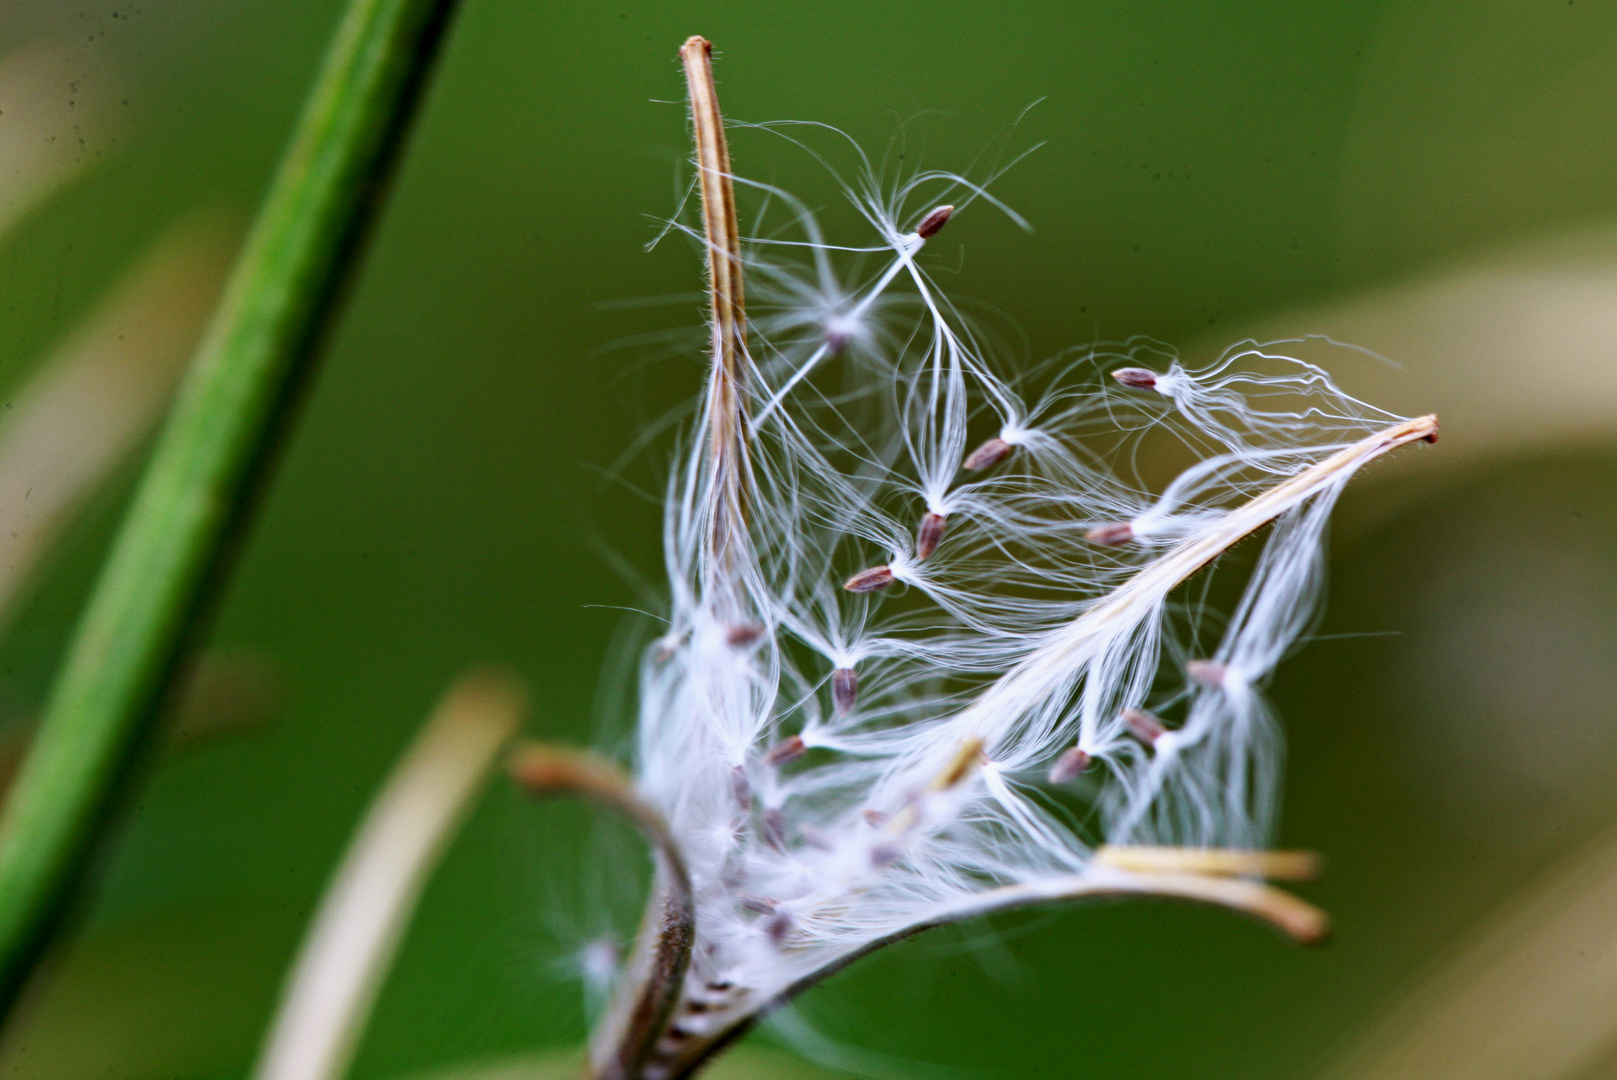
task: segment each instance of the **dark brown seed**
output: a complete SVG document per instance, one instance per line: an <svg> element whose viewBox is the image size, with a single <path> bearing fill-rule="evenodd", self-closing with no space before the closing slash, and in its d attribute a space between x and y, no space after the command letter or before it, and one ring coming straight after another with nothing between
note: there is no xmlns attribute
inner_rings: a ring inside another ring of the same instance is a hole
<svg viewBox="0 0 1617 1080"><path fill-rule="evenodd" d="M1122 717L1135 737L1148 746L1153 746L1166 730L1161 721L1150 713L1136 709L1127 709L1122 712Z"/></svg>
<svg viewBox="0 0 1617 1080"><path fill-rule="evenodd" d="M777 850L784 850L786 845L787 825L785 813L778 809L769 809L764 812L762 819L761 837L773 848Z"/></svg>
<svg viewBox="0 0 1617 1080"><path fill-rule="evenodd" d="M726 642L733 647L742 647L752 644L764 636L765 630L762 626L742 624L730 627L726 635Z"/></svg>
<svg viewBox="0 0 1617 1080"><path fill-rule="evenodd" d="M834 706L838 714L846 714L852 711L857 701L859 681L858 672L852 668L836 668L832 674L832 691Z"/></svg>
<svg viewBox="0 0 1617 1080"><path fill-rule="evenodd" d="M923 516L917 539L917 558L924 561L935 551L945 532L947 520L945 515L930 512Z"/></svg>
<svg viewBox="0 0 1617 1080"><path fill-rule="evenodd" d="M893 582L894 576L890 566L883 565L866 569L854 575L845 582L843 587L848 591L856 593L867 593L884 589Z"/></svg>
<svg viewBox="0 0 1617 1080"><path fill-rule="evenodd" d="M927 213L916 227L916 234L923 240L930 239L940 231L948 221L956 208L952 205L940 205Z"/></svg>
<svg viewBox="0 0 1617 1080"><path fill-rule="evenodd" d="M873 847L870 852L871 863L877 867L884 867L898 861L901 856L901 852L896 846L884 844Z"/></svg>
<svg viewBox="0 0 1617 1080"><path fill-rule="evenodd" d="M1111 372L1113 378L1125 386L1138 389L1155 389L1158 379L1158 374L1145 368L1125 367Z"/></svg>
<svg viewBox="0 0 1617 1080"><path fill-rule="evenodd" d="M744 767L738 765L733 768L731 774L731 783L733 795L743 811L750 811L753 803L753 792L745 771Z"/></svg>
<svg viewBox="0 0 1617 1080"><path fill-rule="evenodd" d="M1209 660L1193 660L1186 663L1186 672L1192 680L1205 687L1215 689L1223 686L1228 671L1225 666Z"/></svg>
<svg viewBox="0 0 1617 1080"><path fill-rule="evenodd" d="M1089 542L1103 546L1120 546L1133 540L1134 536L1131 522L1117 522L1098 526L1087 531L1085 537Z"/></svg>
<svg viewBox="0 0 1617 1080"><path fill-rule="evenodd" d="M793 921L790 916L781 911L767 921L766 930L771 940L777 947L783 945L793 928Z"/></svg>
<svg viewBox="0 0 1617 1080"><path fill-rule="evenodd" d="M995 465L1012 451L1013 445L1001 438L995 437L984 442L969 454L962 462L962 468L968 471L980 471Z"/></svg>
<svg viewBox="0 0 1617 1080"><path fill-rule="evenodd" d="M737 902L744 909L760 914L771 915L775 914L777 907L777 902L771 898L744 893L737 894Z"/></svg>
<svg viewBox="0 0 1617 1080"><path fill-rule="evenodd" d="M764 763L775 768L781 766L801 758L806 752L806 747L802 738L798 735L793 735L770 748L763 756Z"/></svg>
<svg viewBox="0 0 1617 1080"><path fill-rule="evenodd" d="M1091 762L1090 755L1075 746L1062 753L1051 767L1048 778L1050 783L1055 784L1065 783L1087 770Z"/></svg>

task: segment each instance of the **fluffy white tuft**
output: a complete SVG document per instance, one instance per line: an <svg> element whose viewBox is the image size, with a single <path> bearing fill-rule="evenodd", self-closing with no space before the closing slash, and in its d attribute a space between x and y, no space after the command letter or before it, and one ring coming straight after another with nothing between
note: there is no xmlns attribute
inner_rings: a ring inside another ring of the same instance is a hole
<svg viewBox="0 0 1617 1080"><path fill-rule="evenodd" d="M686 997L713 1007L681 1023L723 1025L745 1001L763 1002L875 942L964 907L987 889L1086 875L1101 842L1257 848L1268 842L1282 751L1280 735L1259 687L1313 618L1326 518L1354 463L1255 511L1250 501L1400 419L1346 396L1320 368L1247 344L1198 369L1147 341L1081 349L1015 377L1003 372L918 259L926 243L914 228L935 205L993 203L964 177L928 172L885 187L873 179L848 190L871 232L862 244L832 245L809 210L778 190L750 186L790 212L792 227L750 241L744 258L753 319L745 366L747 546L714 565L715 477L704 415L669 483L665 532L670 628L642 661L636 770L638 787L661 811L686 855L697 898L697 940ZM1209 653L1193 648L1208 614L1173 590L1220 550L1275 519L1238 604ZM1140 472L1174 461L1188 464L1153 487Z"/></svg>

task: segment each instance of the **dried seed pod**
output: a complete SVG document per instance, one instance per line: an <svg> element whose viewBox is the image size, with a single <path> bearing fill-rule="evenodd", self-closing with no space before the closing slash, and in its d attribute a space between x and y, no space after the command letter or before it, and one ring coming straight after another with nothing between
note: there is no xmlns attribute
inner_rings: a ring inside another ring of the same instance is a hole
<svg viewBox="0 0 1617 1080"><path fill-rule="evenodd" d="M1078 747L1073 746L1061 754L1051 768L1048 777L1050 783L1055 784L1065 783L1087 770L1091 762L1091 756Z"/></svg>
<svg viewBox="0 0 1617 1080"><path fill-rule="evenodd" d="M832 673L831 681L833 702L837 713L845 715L853 710L857 701L859 682L858 672L852 668L837 668Z"/></svg>
<svg viewBox="0 0 1617 1080"><path fill-rule="evenodd" d="M1158 374L1148 369L1133 367L1124 367L1111 372L1112 377L1125 386L1138 389L1154 389L1158 381Z"/></svg>
<svg viewBox="0 0 1617 1080"><path fill-rule="evenodd" d="M940 231L948 221L956 208L952 205L940 205L927 213L917 226L915 232L923 240L930 239Z"/></svg>
<svg viewBox="0 0 1617 1080"><path fill-rule="evenodd" d="M1122 716L1132 735L1147 746L1155 746L1156 742L1166 733L1166 729L1160 719L1141 709L1124 709Z"/></svg>
<svg viewBox="0 0 1617 1080"><path fill-rule="evenodd" d="M1129 522L1115 522L1095 527L1086 532L1085 537L1089 542L1103 546L1120 546L1133 540L1134 536L1133 525Z"/></svg>
<svg viewBox="0 0 1617 1080"><path fill-rule="evenodd" d="M946 515L930 512L923 516L918 532L916 553L919 560L925 560L935 551L945 532L947 522Z"/></svg>
<svg viewBox="0 0 1617 1080"><path fill-rule="evenodd" d="M995 437L984 442L971 452L962 462L962 469L973 472L984 470L998 463L1012 451L1014 445L1001 438Z"/></svg>
<svg viewBox="0 0 1617 1080"><path fill-rule="evenodd" d="M1193 660L1186 663L1185 669L1188 676L1198 684L1211 689L1221 688L1224 684L1228 673L1226 666L1210 660Z"/></svg>
<svg viewBox="0 0 1617 1080"><path fill-rule="evenodd" d="M890 566L882 565L862 570L847 580L843 586L846 590L855 593L867 593L884 589L894 581L894 575Z"/></svg>
<svg viewBox="0 0 1617 1080"><path fill-rule="evenodd" d="M800 735L793 735L788 738L777 743L766 752L763 757L764 763L772 767L779 767L801 758L806 752L806 746Z"/></svg>

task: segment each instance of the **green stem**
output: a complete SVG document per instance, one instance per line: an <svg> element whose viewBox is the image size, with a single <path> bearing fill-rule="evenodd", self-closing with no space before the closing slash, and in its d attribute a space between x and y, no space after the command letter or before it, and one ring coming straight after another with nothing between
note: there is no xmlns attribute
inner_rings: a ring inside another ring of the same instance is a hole
<svg viewBox="0 0 1617 1080"><path fill-rule="evenodd" d="M358 263L359 249L382 204L383 186L397 160L455 4L453 0L352 0L218 310L173 408L51 692L37 737L0 818L0 1013L8 1010L65 913L102 824L166 697L224 568L264 469Z"/></svg>

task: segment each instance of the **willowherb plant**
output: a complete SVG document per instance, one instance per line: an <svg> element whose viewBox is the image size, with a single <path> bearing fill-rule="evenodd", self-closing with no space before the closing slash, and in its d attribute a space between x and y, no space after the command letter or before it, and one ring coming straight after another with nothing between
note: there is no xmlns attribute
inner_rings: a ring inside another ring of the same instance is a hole
<svg viewBox="0 0 1617 1080"><path fill-rule="evenodd" d="M632 787L583 760L535 750L518 770L536 788L576 785L630 811L657 841L659 874L647 923L592 1047L592 1074L625 1080L685 1077L765 1011L864 953L917 930L1008 907L1102 894L1161 894L1224 904L1268 918L1303 940L1324 934L1324 916L1261 879L1307 874L1307 856L1267 851L1281 752L1276 722L1258 687L1312 620L1326 520L1342 487L1361 465L1412 440L1436 440L1435 417L1400 418L1348 397L1321 368L1250 346L1196 369L1149 345L1084 350L1016 378L1004 374L916 257L956 212L994 199L964 176L927 171L885 184L871 170L849 193L872 234L862 246L828 243L813 215L783 192L733 176L703 39L684 46L696 148L711 291L712 369L696 426L669 482L665 526L669 627L644 656ZM1242 538L1273 525L1216 646L1198 650L1206 614L1174 591ZM735 224L738 183L791 210L793 230L743 240ZM1152 492L1132 464L1151 446L1193 462ZM752 283L756 317L746 318L743 278ZM863 260L861 275L837 268L848 255Z"/></svg>

